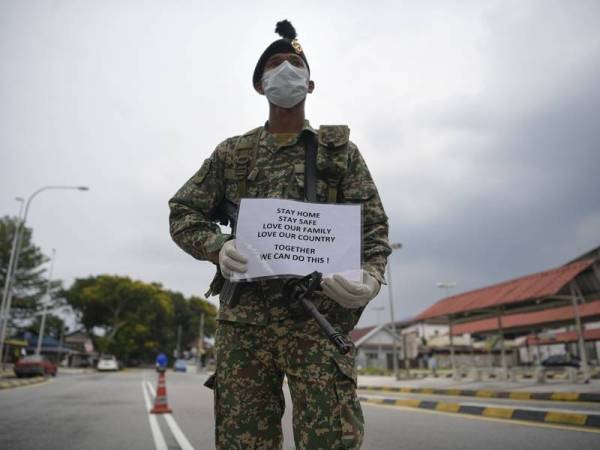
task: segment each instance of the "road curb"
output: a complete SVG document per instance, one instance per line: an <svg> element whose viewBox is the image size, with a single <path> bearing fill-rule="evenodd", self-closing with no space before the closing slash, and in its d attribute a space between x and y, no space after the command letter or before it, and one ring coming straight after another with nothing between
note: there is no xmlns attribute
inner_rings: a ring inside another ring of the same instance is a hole
<svg viewBox="0 0 600 450"><path fill-rule="evenodd" d="M4 380L0 380L0 390L2 390L14 388L29 385L40 383L47 381L47 379L43 377L35 377L31 378L24 379Z"/></svg>
<svg viewBox="0 0 600 450"><path fill-rule="evenodd" d="M392 387L391 386L359 386L358 390L372 391L377 392L391 392L407 394L420 394L437 395L460 396L487 398L499 398L519 400L534 400L557 401L580 402L600 402L600 392L584 392L580 393L574 392L536 392L514 391L478 390L445 389L425 388Z"/></svg>
<svg viewBox="0 0 600 450"><path fill-rule="evenodd" d="M359 396L361 402L383 405L407 407L459 414L480 416L497 419L539 422L548 424L595 428L600 430L600 415L573 413L562 411L557 411L513 408L470 405L465 404L411 399L378 398Z"/></svg>

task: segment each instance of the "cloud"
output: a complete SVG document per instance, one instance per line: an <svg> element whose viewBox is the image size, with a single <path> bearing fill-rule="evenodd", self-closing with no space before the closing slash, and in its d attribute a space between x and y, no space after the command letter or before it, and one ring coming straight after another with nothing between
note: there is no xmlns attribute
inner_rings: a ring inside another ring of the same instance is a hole
<svg viewBox="0 0 600 450"><path fill-rule="evenodd" d="M58 248L55 274L66 281L96 273L126 274L190 294L203 294L214 270L211 264L197 262L175 246L167 233L167 200L224 138L249 130L266 120L266 101L252 91L251 74L259 54L275 37L274 22L286 16L295 24L318 88L306 103L311 123L348 123L376 181L390 220L392 240L405 246L392 257L398 318L415 314L445 294L435 287L436 281L457 281L457 292L558 265L598 244L599 201L597 112L599 108L600 36L597 25L600 9L597 2L500 1L496 2L379 2L374 6L356 2L309 2L300 10L275 2L264 2L258 7L241 2L219 7L207 2L184 2L167 6L162 2L56 2L5 2L0 12L0 58L11 63L0 67L0 193L0 211L16 214L15 195L25 196L45 184L85 184L91 187L90 193L61 192L43 193L32 205L29 223L43 249ZM360 324L374 323L377 315L368 309ZM376 302L388 305L385 287Z"/></svg>

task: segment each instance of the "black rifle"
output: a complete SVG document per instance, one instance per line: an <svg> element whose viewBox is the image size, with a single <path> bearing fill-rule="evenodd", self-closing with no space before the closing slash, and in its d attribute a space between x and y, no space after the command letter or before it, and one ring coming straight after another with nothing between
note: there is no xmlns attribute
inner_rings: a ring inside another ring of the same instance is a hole
<svg viewBox="0 0 600 450"><path fill-rule="evenodd" d="M320 272L316 271L304 277L297 279L290 279L285 283L283 293L289 307L295 315L309 315L313 317L329 339L337 348L342 355L350 352L351 346L346 340L343 334L336 331L326 318L319 312L315 306L309 299L315 291L320 290L322 275Z"/></svg>
<svg viewBox="0 0 600 450"><path fill-rule="evenodd" d="M220 297L224 304L233 307L236 305L239 298L239 293L238 284L225 279L221 274L219 266L217 265L217 272L211 284L211 289L220 287ZM234 236L236 227L238 212L238 205L224 197L214 213L214 219L224 226L230 225L232 235Z"/></svg>

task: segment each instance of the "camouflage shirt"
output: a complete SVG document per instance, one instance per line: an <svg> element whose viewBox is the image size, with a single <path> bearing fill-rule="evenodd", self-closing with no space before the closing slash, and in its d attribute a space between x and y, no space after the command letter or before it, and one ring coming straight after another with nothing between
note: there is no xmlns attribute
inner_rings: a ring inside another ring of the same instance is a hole
<svg viewBox="0 0 600 450"><path fill-rule="evenodd" d="M200 260L207 260L209 253L217 251L230 236L223 233L214 218L215 210L224 197L239 205L240 192L245 192L245 197L269 198L304 199L304 170L305 152L301 136L305 133L318 133L317 168L317 198L318 202L362 203L362 268L383 284L387 256L391 253L388 241L388 221L377 191L367 167L355 144L348 140L349 132L347 127L323 127L317 132L306 122L302 132L282 144L262 126L243 135L230 138L221 143L196 173L182 187L169 202L170 210L170 230L172 238L183 250ZM243 283L239 300L233 307L221 301L218 319L259 325L290 317L290 311L285 305L281 296L283 279ZM359 319L362 309L350 310L342 307L319 292L312 299L321 312L335 325L346 331L351 330Z"/></svg>

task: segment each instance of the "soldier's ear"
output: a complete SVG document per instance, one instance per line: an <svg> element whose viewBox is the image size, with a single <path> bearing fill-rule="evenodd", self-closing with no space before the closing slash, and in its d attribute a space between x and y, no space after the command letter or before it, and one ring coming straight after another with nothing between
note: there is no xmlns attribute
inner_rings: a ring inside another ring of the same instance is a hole
<svg viewBox="0 0 600 450"><path fill-rule="evenodd" d="M308 89L308 93L312 93L314 91L315 85L314 81L310 80L309 82Z"/></svg>
<svg viewBox="0 0 600 450"><path fill-rule="evenodd" d="M259 94L264 95L264 91L262 87L262 83L256 83L254 86L255 89Z"/></svg>

